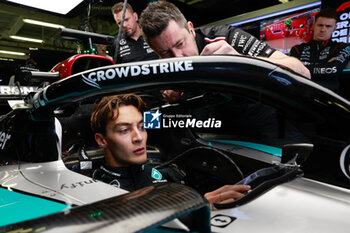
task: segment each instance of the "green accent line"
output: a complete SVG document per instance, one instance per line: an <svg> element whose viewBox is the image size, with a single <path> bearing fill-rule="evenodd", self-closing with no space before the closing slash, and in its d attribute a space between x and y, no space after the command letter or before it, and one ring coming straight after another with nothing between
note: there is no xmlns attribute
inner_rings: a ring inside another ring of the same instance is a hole
<svg viewBox="0 0 350 233"><path fill-rule="evenodd" d="M230 144L247 147L250 148L264 152L277 156L281 157L282 153L282 149L280 148L275 147L261 144L248 142L239 141L231 140L220 140L210 139L212 140L207 140L209 141L223 143Z"/></svg>
<svg viewBox="0 0 350 233"><path fill-rule="evenodd" d="M61 211L70 207L64 204L59 203L52 201L12 191L8 189L0 188L0 223L0 227L3 226L19 222L28 220Z"/></svg>

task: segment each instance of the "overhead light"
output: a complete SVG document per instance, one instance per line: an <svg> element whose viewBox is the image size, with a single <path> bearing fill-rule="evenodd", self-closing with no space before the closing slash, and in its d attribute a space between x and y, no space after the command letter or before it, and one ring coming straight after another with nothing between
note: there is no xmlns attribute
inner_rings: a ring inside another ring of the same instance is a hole
<svg viewBox="0 0 350 233"><path fill-rule="evenodd" d="M22 52L9 51L5 50L0 50L0 53L14 55L25 56L26 54Z"/></svg>
<svg viewBox="0 0 350 233"><path fill-rule="evenodd" d="M281 4L289 2L289 0L279 0L279 2L283 3Z"/></svg>
<svg viewBox="0 0 350 233"><path fill-rule="evenodd" d="M66 14L74 8L84 0L62 0L58 1L42 0L34 0L36 1L30 0L7 0L7 1L27 6L56 13L62 14Z"/></svg>
<svg viewBox="0 0 350 233"><path fill-rule="evenodd" d="M49 23L41 21L29 19L24 19L22 20L26 23L37 25L48 27L55 28L64 28L66 27L62 25Z"/></svg>
<svg viewBox="0 0 350 233"><path fill-rule="evenodd" d="M6 58L0 57L0 60L5 61L14 61L14 59Z"/></svg>
<svg viewBox="0 0 350 233"><path fill-rule="evenodd" d="M43 40L31 38L23 37L19 36L11 35L10 38L18 40L33 42L38 43L43 43Z"/></svg>

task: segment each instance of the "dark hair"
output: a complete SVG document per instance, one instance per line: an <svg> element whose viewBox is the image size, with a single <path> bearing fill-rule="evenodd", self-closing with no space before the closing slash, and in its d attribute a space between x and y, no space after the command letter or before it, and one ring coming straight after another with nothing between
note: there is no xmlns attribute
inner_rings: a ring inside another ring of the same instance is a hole
<svg viewBox="0 0 350 233"><path fill-rule="evenodd" d="M319 17L331 18L336 19L334 20L338 21L339 15L339 14L335 9L331 8L326 8L322 9L317 15L316 13L315 20L316 22Z"/></svg>
<svg viewBox="0 0 350 233"><path fill-rule="evenodd" d="M90 120L91 128L93 133L100 133L104 135L106 131L106 127L108 120L115 119L118 117L118 111L115 115L113 110L118 109L122 106L134 105L141 113L146 107L145 102L138 96L134 94L122 94L120 95L116 95L103 97L98 104L94 108Z"/></svg>
<svg viewBox="0 0 350 233"><path fill-rule="evenodd" d="M112 13L112 14L116 14L122 11L123 10L124 2L120 2L116 3L115 5L113 5L111 9ZM129 3L127 3L126 7L132 14L134 11L132 7Z"/></svg>
<svg viewBox="0 0 350 233"><path fill-rule="evenodd" d="M139 22L141 28L143 32L143 38L150 46L149 39L159 35L165 30L171 20L173 20L188 30L187 20L178 8L174 4L164 1L158 1L156 2L152 2L148 4L141 14Z"/></svg>

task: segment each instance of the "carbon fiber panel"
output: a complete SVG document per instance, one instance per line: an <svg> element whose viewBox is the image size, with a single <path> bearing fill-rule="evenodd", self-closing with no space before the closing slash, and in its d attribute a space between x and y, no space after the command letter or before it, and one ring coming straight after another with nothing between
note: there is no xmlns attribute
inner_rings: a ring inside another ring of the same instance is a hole
<svg viewBox="0 0 350 233"><path fill-rule="evenodd" d="M194 214L194 221L198 223L196 229L200 232L210 232L210 213L207 201L198 193L192 189L183 185L171 183L167 183L148 187L123 195L111 198L95 203L74 208L65 212L61 212L43 217L7 226L0 228L0 232L85 232L138 232L153 228L180 216L183 216L191 212Z"/></svg>

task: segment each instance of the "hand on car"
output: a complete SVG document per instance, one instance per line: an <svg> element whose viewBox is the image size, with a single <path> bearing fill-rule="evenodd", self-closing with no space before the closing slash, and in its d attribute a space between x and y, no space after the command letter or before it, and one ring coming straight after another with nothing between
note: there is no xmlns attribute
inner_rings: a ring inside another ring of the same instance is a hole
<svg viewBox="0 0 350 233"><path fill-rule="evenodd" d="M170 103L174 103L178 101L184 93L182 91L168 90L164 90L161 92L163 97L166 102Z"/></svg>
<svg viewBox="0 0 350 233"><path fill-rule="evenodd" d="M219 54L225 54L236 55L240 55L240 53L239 53L225 41L223 40L222 40L206 45L200 55L204 55Z"/></svg>
<svg viewBox="0 0 350 233"><path fill-rule="evenodd" d="M213 203L224 203L231 202L240 198L244 196L244 192L246 192L250 190L252 188L248 185L226 185L222 187L211 192L205 193L204 197L209 201L211 210L216 210L214 206L213 207Z"/></svg>

